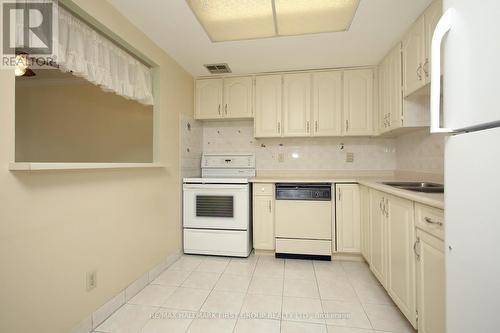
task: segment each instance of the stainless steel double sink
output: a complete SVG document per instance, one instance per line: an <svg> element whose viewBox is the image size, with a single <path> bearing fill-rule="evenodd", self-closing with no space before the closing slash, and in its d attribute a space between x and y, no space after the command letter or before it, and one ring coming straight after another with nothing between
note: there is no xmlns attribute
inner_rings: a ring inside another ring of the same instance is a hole
<svg viewBox="0 0 500 333"><path fill-rule="evenodd" d="M425 182L382 182L382 184L394 187L401 189L417 192L430 193L444 193L444 185L435 183Z"/></svg>

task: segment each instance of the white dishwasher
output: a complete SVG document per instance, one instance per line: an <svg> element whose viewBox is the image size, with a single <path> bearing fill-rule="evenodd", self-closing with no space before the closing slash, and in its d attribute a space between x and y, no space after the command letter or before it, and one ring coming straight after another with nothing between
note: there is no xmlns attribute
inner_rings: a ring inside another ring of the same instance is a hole
<svg viewBox="0 0 500 333"><path fill-rule="evenodd" d="M332 248L332 218L333 214L332 195L332 188L331 184L322 183L316 184L295 184L286 183L282 184L276 184L275 203L276 237L276 257L282 258L285 257L314 259L331 260Z"/></svg>

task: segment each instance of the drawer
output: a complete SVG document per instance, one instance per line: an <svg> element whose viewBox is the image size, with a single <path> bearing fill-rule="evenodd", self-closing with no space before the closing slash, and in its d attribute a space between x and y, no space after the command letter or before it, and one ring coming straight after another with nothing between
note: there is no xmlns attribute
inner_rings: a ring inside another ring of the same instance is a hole
<svg viewBox="0 0 500 333"><path fill-rule="evenodd" d="M254 195L259 195L274 196L273 190L274 188L274 184L268 184L254 183L253 187L254 193Z"/></svg>
<svg viewBox="0 0 500 333"><path fill-rule="evenodd" d="M416 203L415 208L415 223L416 227L425 231L443 240L444 238L444 211L440 209Z"/></svg>
<svg viewBox="0 0 500 333"><path fill-rule="evenodd" d="M276 238L276 253L287 254L314 255L331 256L332 252L332 242L325 240L299 239L290 239Z"/></svg>

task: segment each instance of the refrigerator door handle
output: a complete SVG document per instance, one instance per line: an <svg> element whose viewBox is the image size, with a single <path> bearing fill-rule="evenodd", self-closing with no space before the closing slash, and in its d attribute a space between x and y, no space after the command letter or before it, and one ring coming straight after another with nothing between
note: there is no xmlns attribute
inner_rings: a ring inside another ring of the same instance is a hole
<svg viewBox="0 0 500 333"><path fill-rule="evenodd" d="M447 33L449 32L452 27L452 20L454 11L451 7L443 14L436 27L433 36L432 41L431 58L432 56L431 77L431 91L430 120L431 127L430 130L431 133L450 133L455 131L452 129L441 127L441 47L442 41Z"/></svg>

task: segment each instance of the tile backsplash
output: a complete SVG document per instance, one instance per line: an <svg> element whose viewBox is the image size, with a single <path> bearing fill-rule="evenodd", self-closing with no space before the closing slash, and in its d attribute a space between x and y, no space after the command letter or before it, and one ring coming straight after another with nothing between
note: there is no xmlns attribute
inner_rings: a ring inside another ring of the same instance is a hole
<svg viewBox="0 0 500 333"><path fill-rule="evenodd" d="M201 177L201 157L203 150L203 123L181 113L180 120L180 146L181 168L181 177Z"/></svg>
<svg viewBox="0 0 500 333"><path fill-rule="evenodd" d="M428 129L419 130L394 138L350 138L346 137L334 138L282 138L254 139L253 134L253 121L213 121L201 122L182 114L180 121L181 131L181 171L182 177L197 177L201 175L200 160L202 152L213 153L255 152L258 172L273 172L281 170L302 172L310 170L338 172L345 171L396 171L440 175L444 174L444 135L430 135ZM349 153L352 153L353 161L348 163Z"/></svg>
<svg viewBox="0 0 500 333"><path fill-rule="evenodd" d="M253 134L253 121L218 121L214 122L204 122L203 127L203 152L252 152L256 153L257 172L278 170L297 171L311 170L332 171L343 171L348 170L359 171L370 170L377 171L396 170L396 139L386 138L292 138L254 139ZM353 153L353 162L346 162L348 153Z"/></svg>
<svg viewBox="0 0 500 333"><path fill-rule="evenodd" d="M396 167L397 171L406 171L444 175L444 141L445 135L434 134L430 134L428 129L423 129L400 136L396 140L396 148L397 152L396 156L397 160Z"/></svg>

